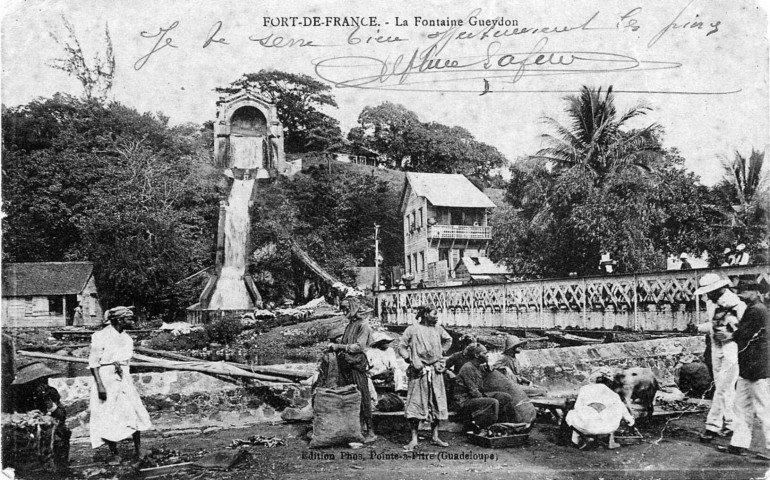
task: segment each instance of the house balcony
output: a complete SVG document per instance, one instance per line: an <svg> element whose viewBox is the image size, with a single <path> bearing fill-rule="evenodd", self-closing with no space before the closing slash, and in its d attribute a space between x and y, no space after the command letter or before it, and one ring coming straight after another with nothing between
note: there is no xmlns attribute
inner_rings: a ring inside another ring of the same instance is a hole
<svg viewBox="0 0 770 480"><path fill-rule="evenodd" d="M458 239L481 240L490 240L492 237L492 226L475 226L453 225L433 225L428 227L428 238L445 239Z"/></svg>

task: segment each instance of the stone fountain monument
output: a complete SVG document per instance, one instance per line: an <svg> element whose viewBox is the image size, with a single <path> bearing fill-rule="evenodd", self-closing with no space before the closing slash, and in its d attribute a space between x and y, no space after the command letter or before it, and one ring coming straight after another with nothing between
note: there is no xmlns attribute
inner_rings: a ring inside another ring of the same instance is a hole
<svg viewBox="0 0 770 480"><path fill-rule="evenodd" d="M247 269L249 253L251 249L249 211L257 197L260 181L273 178L289 169L285 159L283 145L283 127L278 119L275 105L258 94L243 92L221 100L218 104L217 119L214 125L214 162L226 178L228 189L227 199L220 200L215 268L197 304L187 308L187 319L192 323L201 323L230 316L236 317L257 307L261 307L261 297Z"/></svg>

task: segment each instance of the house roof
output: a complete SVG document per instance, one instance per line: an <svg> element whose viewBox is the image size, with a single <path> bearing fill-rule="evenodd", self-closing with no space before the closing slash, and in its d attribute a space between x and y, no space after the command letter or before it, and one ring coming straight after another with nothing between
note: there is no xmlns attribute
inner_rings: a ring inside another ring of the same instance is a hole
<svg viewBox="0 0 770 480"><path fill-rule="evenodd" d="M487 257L477 257L463 256L460 262L465 265L470 275L499 275L512 274L505 266L496 263Z"/></svg>
<svg viewBox="0 0 770 480"><path fill-rule="evenodd" d="M82 292L90 278L93 270L93 262L37 262L35 263L5 263L2 267L2 297L58 295L78 294Z"/></svg>
<svg viewBox="0 0 770 480"><path fill-rule="evenodd" d="M481 191L463 175L459 174L417 173L409 172L406 176L404 191L402 195L402 206L405 199L406 185L410 186L417 196L424 197L434 206L467 208L494 208L496 205Z"/></svg>

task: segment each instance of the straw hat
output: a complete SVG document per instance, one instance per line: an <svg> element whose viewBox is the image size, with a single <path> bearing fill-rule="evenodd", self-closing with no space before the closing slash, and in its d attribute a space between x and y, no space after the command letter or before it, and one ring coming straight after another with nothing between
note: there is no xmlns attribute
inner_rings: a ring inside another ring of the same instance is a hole
<svg viewBox="0 0 770 480"><path fill-rule="evenodd" d="M516 347L524 344L529 341L527 339L523 339L517 336L513 335L508 335L505 339L503 350L504 354L510 350Z"/></svg>
<svg viewBox="0 0 770 480"><path fill-rule="evenodd" d="M746 247L744 246L746 245L742 243L736 246L736 251L740 252L744 250Z"/></svg>
<svg viewBox="0 0 770 480"><path fill-rule="evenodd" d="M19 385L28 383L38 379L59 375L62 373L53 370L44 365L42 362L34 362L20 367L12 384L13 385Z"/></svg>
<svg viewBox="0 0 770 480"><path fill-rule="evenodd" d="M695 290L694 295L703 295L722 288L731 286L730 280L724 279L715 273L708 273L699 279L699 288Z"/></svg>
<svg viewBox="0 0 770 480"><path fill-rule="evenodd" d="M686 253L682 253L679 258L681 259L685 259L689 258L688 254Z"/></svg>
<svg viewBox="0 0 770 480"><path fill-rule="evenodd" d="M375 331L372 336L371 346L382 342L389 343L395 340L391 336L384 332L379 331Z"/></svg>

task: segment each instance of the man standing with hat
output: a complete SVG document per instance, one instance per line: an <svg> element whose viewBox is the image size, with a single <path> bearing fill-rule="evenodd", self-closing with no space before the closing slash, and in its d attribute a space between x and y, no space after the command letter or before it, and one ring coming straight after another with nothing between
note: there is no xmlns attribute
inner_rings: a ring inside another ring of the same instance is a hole
<svg viewBox="0 0 770 480"><path fill-rule="evenodd" d="M348 297L343 300L341 307L349 320L340 342L331 344L329 350L336 353L339 368L340 386L355 385L361 394L360 422L362 431L367 431L363 443L373 443L377 438L374 432L371 401L371 395L369 389L369 378L367 374L369 366L365 351L371 345L372 330L367 319L362 316L360 305L357 300L355 294L350 293Z"/></svg>
<svg viewBox="0 0 770 480"><path fill-rule="evenodd" d="M692 267L688 260L689 257L687 253L682 253L680 256L681 263L680 268L680 270L688 270L692 269Z"/></svg>
<svg viewBox="0 0 770 480"><path fill-rule="evenodd" d="M770 450L770 314L761 299L762 286L753 280L739 284L739 296L746 302L748 306L735 332L718 332L715 337L722 342L732 340L737 344L738 350L739 375L736 388L734 433L727 451L737 455L745 455L751 442L753 423L755 414L759 419L765 439L766 448Z"/></svg>
<svg viewBox="0 0 770 480"><path fill-rule="evenodd" d="M729 289L731 282L714 273L708 273L699 280L700 287L693 294L698 295L706 295L708 300L707 305L707 314L708 322L698 325L698 331L709 334L711 345L711 357L715 388L712 405L707 416L705 430L699 437L702 442L709 442L719 435L728 436L732 433L733 411L733 404L735 396L735 386L738 376L738 348L734 341L728 339L721 341L715 337L717 332L733 330L745 311L746 305ZM732 318L732 322L727 321Z"/></svg>

